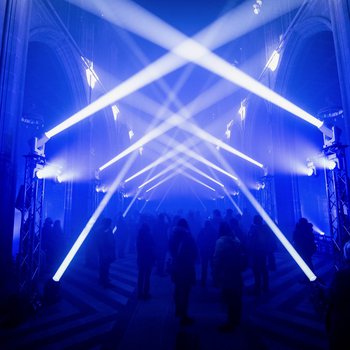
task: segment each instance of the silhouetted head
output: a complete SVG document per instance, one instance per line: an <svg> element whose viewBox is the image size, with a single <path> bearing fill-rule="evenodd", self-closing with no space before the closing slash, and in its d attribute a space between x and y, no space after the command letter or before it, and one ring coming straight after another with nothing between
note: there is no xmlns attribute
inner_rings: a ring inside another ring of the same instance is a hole
<svg viewBox="0 0 350 350"><path fill-rule="evenodd" d="M261 216L259 215L255 215L253 219L253 223L256 225L261 225L263 222L263 220Z"/></svg>
<svg viewBox="0 0 350 350"><path fill-rule="evenodd" d="M305 218L303 217L299 219L299 224L301 225L305 225L305 227L308 223L308 220Z"/></svg>
<svg viewBox="0 0 350 350"><path fill-rule="evenodd" d="M52 225L53 223L53 222L52 218L48 217L45 219L45 220L44 224L47 225Z"/></svg>
<svg viewBox="0 0 350 350"><path fill-rule="evenodd" d="M218 217L216 218L221 217L221 213L220 210L216 209L214 210L213 211L213 217Z"/></svg>
<svg viewBox="0 0 350 350"><path fill-rule="evenodd" d="M231 229L228 223L227 222L223 222L220 224L219 231L219 235L222 236L228 236L232 234Z"/></svg>
<svg viewBox="0 0 350 350"><path fill-rule="evenodd" d="M140 227L139 232L141 234L146 234L150 232L150 228L148 224L145 222L144 221Z"/></svg>
<svg viewBox="0 0 350 350"><path fill-rule="evenodd" d="M350 262L350 240L346 242L344 246L343 251L344 259L348 262Z"/></svg>
<svg viewBox="0 0 350 350"><path fill-rule="evenodd" d="M186 219L182 218L181 217L178 221L177 226L180 227L187 229L189 228L188 224Z"/></svg>

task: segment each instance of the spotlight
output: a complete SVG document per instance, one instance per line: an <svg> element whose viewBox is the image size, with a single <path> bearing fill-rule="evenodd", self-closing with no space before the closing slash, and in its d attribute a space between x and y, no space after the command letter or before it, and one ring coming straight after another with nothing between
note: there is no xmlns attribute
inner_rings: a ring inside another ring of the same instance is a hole
<svg viewBox="0 0 350 350"><path fill-rule="evenodd" d="M307 167L306 174L309 176L316 175L316 168L314 162L310 160L307 160Z"/></svg>
<svg viewBox="0 0 350 350"><path fill-rule="evenodd" d="M259 181L257 182L256 183L256 189L259 191L265 188L265 183L260 181Z"/></svg>
<svg viewBox="0 0 350 350"><path fill-rule="evenodd" d="M40 168L37 170L36 169L35 176L39 179L43 179L45 174L42 167Z"/></svg>
<svg viewBox="0 0 350 350"><path fill-rule="evenodd" d="M56 178L56 180L58 183L62 183L64 180L63 176L62 175L58 175Z"/></svg>
<svg viewBox="0 0 350 350"><path fill-rule="evenodd" d="M260 8L257 4L253 4L253 11L255 15L258 15L260 12Z"/></svg>
<svg viewBox="0 0 350 350"><path fill-rule="evenodd" d="M258 15L260 13L262 5L262 0L256 0L254 4L253 5L253 11L255 15Z"/></svg>
<svg viewBox="0 0 350 350"><path fill-rule="evenodd" d="M327 163L329 171L330 170L334 170L336 168L337 164L335 160L329 160Z"/></svg>
<svg viewBox="0 0 350 350"><path fill-rule="evenodd" d="M86 63L87 61L88 67L87 69L86 67L86 77L88 84L91 88L92 89L94 89L95 85L97 81L97 76L93 68L93 62L85 58Z"/></svg>
<svg viewBox="0 0 350 350"><path fill-rule="evenodd" d="M329 170L333 170L338 166L339 162L338 158L337 158L336 154L332 153L328 155L327 158L324 158L324 166Z"/></svg>
<svg viewBox="0 0 350 350"><path fill-rule="evenodd" d="M95 190L97 191L95 192L102 193L106 193L108 189L105 185L96 185Z"/></svg>
<svg viewBox="0 0 350 350"><path fill-rule="evenodd" d="M134 134L133 130L131 128L129 131L129 136L130 140L133 138Z"/></svg>
<svg viewBox="0 0 350 350"><path fill-rule="evenodd" d="M307 174L308 176L312 176L314 173L314 172L313 168L308 168L307 170Z"/></svg>
<svg viewBox="0 0 350 350"><path fill-rule="evenodd" d="M241 102L240 107L238 113L240 115L241 121L244 121L246 117L246 99L243 99Z"/></svg>
<svg viewBox="0 0 350 350"><path fill-rule="evenodd" d="M61 168L56 165L52 164L48 164L45 166L43 166L40 164L39 163L34 171L35 176L39 179L53 179L57 181L59 176L61 176L62 173Z"/></svg>
<svg viewBox="0 0 350 350"><path fill-rule="evenodd" d="M118 105L112 105L112 111L114 119L116 122L119 112L120 112L118 107L116 106Z"/></svg>
<svg viewBox="0 0 350 350"><path fill-rule="evenodd" d="M274 50L266 65L273 73L275 71L278 65L279 61L280 55L278 51Z"/></svg>

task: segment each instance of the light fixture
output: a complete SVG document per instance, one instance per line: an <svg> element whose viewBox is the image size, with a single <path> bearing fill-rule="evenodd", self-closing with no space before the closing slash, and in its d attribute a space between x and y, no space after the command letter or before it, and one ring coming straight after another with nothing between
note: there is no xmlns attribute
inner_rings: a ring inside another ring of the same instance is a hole
<svg viewBox="0 0 350 350"><path fill-rule="evenodd" d="M338 159L336 154L334 153L329 153L325 159L324 157L324 166L329 170L333 170L337 167L339 163L339 159Z"/></svg>
<svg viewBox="0 0 350 350"><path fill-rule="evenodd" d="M97 76L94 70L93 66L93 62L85 58L85 62L87 62L88 66L88 68L86 68L86 76L87 82L91 89L94 89L95 85L97 81Z"/></svg>
<svg viewBox="0 0 350 350"><path fill-rule="evenodd" d="M330 170L334 170L336 168L337 164L335 160L329 160L327 163L329 171Z"/></svg>
<svg viewBox="0 0 350 350"><path fill-rule="evenodd" d="M258 15L260 13L262 6L262 0L256 0L254 4L253 5L253 11L255 15Z"/></svg>
<svg viewBox="0 0 350 350"><path fill-rule="evenodd" d="M238 113L240 116L241 121L244 121L246 117L246 99L243 99L241 102L240 107L238 111Z"/></svg>
<svg viewBox="0 0 350 350"><path fill-rule="evenodd" d="M113 116L115 121L117 120L118 115L120 112L119 107L118 109L117 105L113 104L115 105L112 105L111 109L112 109Z"/></svg>
<svg viewBox="0 0 350 350"><path fill-rule="evenodd" d="M263 181L257 181L256 184L256 189L259 191L265 188L265 182Z"/></svg>
<svg viewBox="0 0 350 350"><path fill-rule="evenodd" d="M307 159L307 168L306 172L308 176L316 175L316 169L315 165L313 161L309 159Z"/></svg>
<svg viewBox="0 0 350 350"><path fill-rule="evenodd" d="M266 66L273 72L275 71L278 65L279 61L280 55L278 51L274 50L267 63Z"/></svg>

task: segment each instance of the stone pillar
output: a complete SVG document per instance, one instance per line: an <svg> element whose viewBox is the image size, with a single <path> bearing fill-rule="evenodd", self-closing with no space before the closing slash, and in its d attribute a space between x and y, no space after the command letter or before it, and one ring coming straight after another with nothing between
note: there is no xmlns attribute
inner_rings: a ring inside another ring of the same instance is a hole
<svg viewBox="0 0 350 350"><path fill-rule="evenodd" d="M22 111L22 105L25 77L25 72L30 24L30 17L32 5L32 0L2 0L0 7L0 31L1 35L0 42L0 113L0 186L0 278L4 277L4 273L10 270L10 265L12 261L12 246L14 215L14 207L16 195L16 164L15 159L16 137L18 127Z"/></svg>
<svg viewBox="0 0 350 350"><path fill-rule="evenodd" d="M345 124L344 137L343 141L348 144L350 140L350 67L349 63L350 57L350 14L349 12L350 0L328 0L334 40L340 86L343 105Z"/></svg>

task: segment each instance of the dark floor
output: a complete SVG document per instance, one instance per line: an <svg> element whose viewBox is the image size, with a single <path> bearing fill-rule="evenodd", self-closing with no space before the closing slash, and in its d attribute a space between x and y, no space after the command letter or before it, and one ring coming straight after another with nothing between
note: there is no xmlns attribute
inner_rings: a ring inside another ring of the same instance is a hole
<svg viewBox="0 0 350 350"><path fill-rule="evenodd" d="M243 319L240 327L231 333L220 333L217 326L225 320L225 312L220 302L219 291L210 285L204 288L199 285L194 287L191 294L190 314L195 318L195 324L186 327L180 326L174 315L174 307L172 299L172 284L168 276L162 277L153 274L151 284L152 299L145 301L137 300L135 290L137 273L135 256L131 254L114 262L111 268L112 285L109 289L101 287L98 283L97 268L86 267L83 260L79 256L61 279L60 301L40 308L19 324L10 326L8 321L9 315L2 316L2 326L0 336L0 349L101 349L106 350L119 349L123 350L152 349L156 350L189 349L197 350L224 349L323 350L327 349L327 338L325 332L323 315L317 312L313 301L314 289L310 283L306 283L302 272L286 252L276 252L277 270L270 273L271 290L268 296L257 298L250 293L253 281L251 270L244 272L245 285ZM320 254L314 257L316 274L326 283L330 279L333 269L330 257Z"/></svg>

